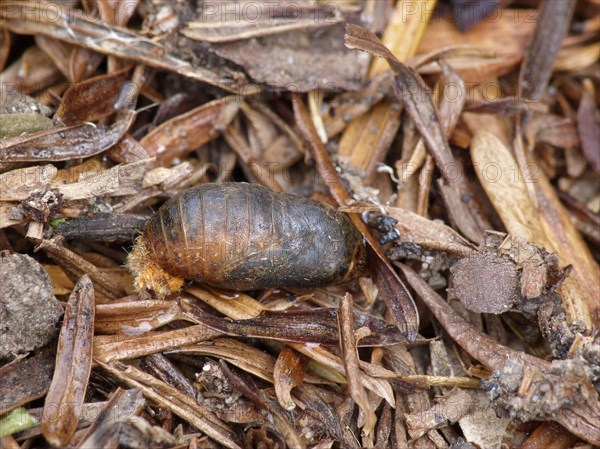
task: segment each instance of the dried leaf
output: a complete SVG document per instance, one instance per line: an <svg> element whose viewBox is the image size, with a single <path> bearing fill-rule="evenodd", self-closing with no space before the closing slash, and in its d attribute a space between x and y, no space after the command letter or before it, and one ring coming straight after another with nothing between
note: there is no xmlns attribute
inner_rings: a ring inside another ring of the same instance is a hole
<svg viewBox="0 0 600 449"><path fill-rule="evenodd" d="M295 387L303 384L305 368L301 357L292 349L285 347L278 356L275 364L273 373L275 390L278 400L282 407L288 410L292 410L296 408L296 404L291 397L291 390Z"/></svg>
<svg viewBox="0 0 600 449"><path fill-rule="evenodd" d="M106 23L90 19L78 9L71 10L67 21L55 20L55 11L52 4L43 4L32 1L4 1L0 6L0 15L5 21L7 27L12 31L19 34L45 35L51 37L101 53L139 62L149 66L177 73L235 93L241 91L248 95L256 93L261 90L255 85L246 86L230 78L222 77L202 67L194 67L187 62L166 54L163 47L159 44L144 36L125 29L111 26Z"/></svg>
<svg viewBox="0 0 600 449"><path fill-rule="evenodd" d="M122 137L132 124L135 117L135 112L128 112L116 118L116 122L110 127L106 129L90 124L86 124L69 127L61 127L29 134L23 137L4 139L0 142L0 162L25 162L58 161L89 157L101 153L113 145Z"/></svg>
<svg viewBox="0 0 600 449"><path fill-rule="evenodd" d="M94 283L97 292L108 298L119 298L127 295L119 281L101 271L94 265L72 251L66 248L54 239L49 240L42 240L39 244L38 248L43 250L60 265L67 275L75 282L82 276L87 274Z"/></svg>
<svg viewBox="0 0 600 449"><path fill-rule="evenodd" d="M340 349L343 355L344 366L350 395L363 412L365 417L363 421L358 423L364 435L370 435L374 429L377 421L377 418L372 408L361 380L361 374L354 330L352 305L353 299L348 292L340 301L340 306L338 314L338 322L340 337Z"/></svg>
<svg viewBox="0 0 600 449"><path fill-rule="evenodd" d="M210 102L165 122L144 137L140 143L150 155L156 157L155 166L169 166L173 160L182 156L198 148L204 144L218 137L236 115L239 108L237 97L231 96Z"/></svg>
<svg viewBox="0 0 600 449"><path fill-rule="evenodd" d="M436 404L426 411L405 415L408 430L411 438L415 439L423 435L427 432L433 429L445 426L448 421L455 423L468 414L474 406L474 399L471 394L457 388L455 388L447 394L437 399Z"/></svg>
<svg viewBox="0 0 600 449"><path fill-rule="evenodd" d="M59 338L55 372L44 405L44 411L41 426L42 432L47 440L55 446L66 446L75 433L80 414L82 410L92 365L92 347L94 312L94 292L92 283L88 276L83 275L77 283L69 298L65 312L63 325Z"/></svg>
<svg viewBox="0 0 600 449"><path fill-rule="evenodd" d="M142 371L132 366L127 366L120 363L109 364L99 363L105 370L129 385L133 388L139 388L146 399L170 411L191 424L222 445L230 449L241 449L236 436L228 426L211 412L191 398L181 392L177 389Z"/></svg>
<svg viewBox="0 0 600 449"><path fill-rule="evenodd" d="M124 390L119 388L113 394L95 421L85 432L80 438L81 443L77 445L77 449L95 449L100 447L104 448L117 442L123 425L127 420L140 414L144 408L145 402L140 391L136 389Z"/></svg>
<svg viewBox="0 0 600 449"><path fill-rule="evenodd" d="M586 158L591 166L597 174L600 174L600 113L596 104L596 99L592 83L586 83L577 114L578 129L581 142L581 147Z"/></svg>
<svg viewBox="0 0 600 449"><path fill-rule="evenodd" d="M68 126L79 124L83 122L92 122L109 116L116 112L125 105L125 101L132 101L130 97L134 94L135 86L131 85L124 89L126 83L129 77L130 66L116 72L98 76L72 85L67 89L53 118Z"/></svg>

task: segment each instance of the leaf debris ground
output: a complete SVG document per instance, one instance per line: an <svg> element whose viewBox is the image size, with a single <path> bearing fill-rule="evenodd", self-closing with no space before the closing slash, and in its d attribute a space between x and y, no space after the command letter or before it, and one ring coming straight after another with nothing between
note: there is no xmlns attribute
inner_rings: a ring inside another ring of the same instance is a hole
<svg viewBox="0 0 600 449"><path fill-rule="evenodd" d="M349 448L534 448L600 445L600 343L600 209L599 14L597 0L528 2L519 0L333 1L156 2L149 0L102 0L67 6L64 2L6 1L0 4L0 253L3 313L17 300L28 307L27 295L36 292L30 335L43 335L16 349L5 337L0 342L0 421L28 407L27 427L0 439L3 447L30 447ZM169 197L200 182L248 181L329 203L350 214L369 245L370 275L351 285L238 293L217 290L195 283L164 301L140 300L124 265L128 250L152 213ZM23 330L3 319L2 334L19 337ZM62 324L53 327L59 311L55 295L66 309ZM44 269L51 282L28 283ZM25 296L4 291L16 283L28 292ZM15 256L35 262L8 269Z"/></svg>

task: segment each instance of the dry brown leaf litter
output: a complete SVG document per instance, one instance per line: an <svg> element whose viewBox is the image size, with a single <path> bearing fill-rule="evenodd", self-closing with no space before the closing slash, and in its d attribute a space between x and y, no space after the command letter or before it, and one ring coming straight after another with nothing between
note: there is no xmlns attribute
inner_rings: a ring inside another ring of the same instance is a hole
<svg viewBox="0 0 600 449"><path fill-rule="evenodd" d="M206 2L100 1L70 7L54 2L3 2L0 6L0 66L2 82L0 109L0 245L3 267L17 255L35 257L52 280L35 299L42 307L29 322L31 335L56 333L53 296L84 312L63 319L61 338L49 342L33 336L18 350L1 341L5 364L0 370L1 414L25 405L40 424L0 440L7 447L45 447L51 442L72 447L423 447L427 448L566 447L600 444L598 319L600 312L598 138L598 5L596 0L531 3L526 1L371 2ZM371 275L344 287L228 292L195 285L165 301L140 300L123 265L130 245L158 206L177 192L203 182L245 181L335 204L350 215L369 243ZM39 265L2 271L2 276L30 294ZM2 304L23 303L26 294L3 293ZM13 337L24 334L4 319L2 331ZM259 20L249 20L255 11L264 12Z"/></svg>

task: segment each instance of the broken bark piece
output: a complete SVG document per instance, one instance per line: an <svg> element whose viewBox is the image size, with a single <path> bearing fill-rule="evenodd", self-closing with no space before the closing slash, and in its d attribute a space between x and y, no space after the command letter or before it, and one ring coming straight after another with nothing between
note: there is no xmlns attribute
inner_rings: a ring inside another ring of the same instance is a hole
<svg viewBox="0 0 600 449"><path fill-rule="evenodd" d="M489 252L482 252L465 257L451 267L450 286L448 290L449 295L464 304L469 310L479 313L502 313L506 311L516 302L518 293L518 280L516 264L509 257Z"/></svg>
<svg viewBox="0 0 600 449"><path fill-rule="evenodd" d="M343 45L344 21L360 22L360 16L333 4L317 3L313 6L303 2L285 0L280 2L258 1L251 4L252 15L256 10L262 21L246 20L247 7L235 9L234 2L223 2L223 11L228 13L207 14L196 21L188 23L189 27L182 30L182 34L192 40L199 41L201 45L185 40L180 51L190 51L185 47L191 47L198 53L205 52L207 48L214 53L242 67L255 82L294 92L306 92L317 89L326 91L355 90L360 87L366 73L369 57L347 50ZM220 8L205 8L216 11Z"/></svg>
<svg viewBox="0 0 600 449"><path fill-rule="evenodd" d="M6 413L20 406L28 403L45 395L50 385L51 381L54 364L54 355L49 351L42 351L41 353L33 357L6 366L0 369L0 409L2 413Z"/></svg>
<svg viewBox="0 0 600 449"><path fill-rule="evenodd" d="M71 239L75 238L106 242L128 242L133 240L144 229L149 216L145 214L123 213L99 213L90 218L85 216L67 221L58 225L54 229L54 233L67 239Z"/></svg>
<svg viewBox="0 0 600 449"><path fill-rule="evenodd" d="M54 296L50 278L39 263L29 256L22 254L11 254L7 251L2 251L0 255L0 273L2 277L0 284L0 351L0 359L9 358L13 355L27 352L46 345L55 335L57 331L56 324L63 313L63 309Z"/></svg>

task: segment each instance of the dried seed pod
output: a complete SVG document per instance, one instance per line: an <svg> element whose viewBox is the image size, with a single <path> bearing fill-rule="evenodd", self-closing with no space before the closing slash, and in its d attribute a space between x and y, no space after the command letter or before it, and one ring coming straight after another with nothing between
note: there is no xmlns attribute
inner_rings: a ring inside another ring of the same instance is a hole
<svg viewBox="0 0 600 449"><path fill-rule="evenodd" d="M356 278L364 272L366 252L362 237L347 215L328 206L308 199L275 192L256 184L238 183L204 184L183 191L165 203L150 220L143 235L138 239L128 259L128 265L135 276L135 286L138 292L161 298L180 289L186 279L229 290L250 290L277 287L308 287L343 283Z"/></svg>

